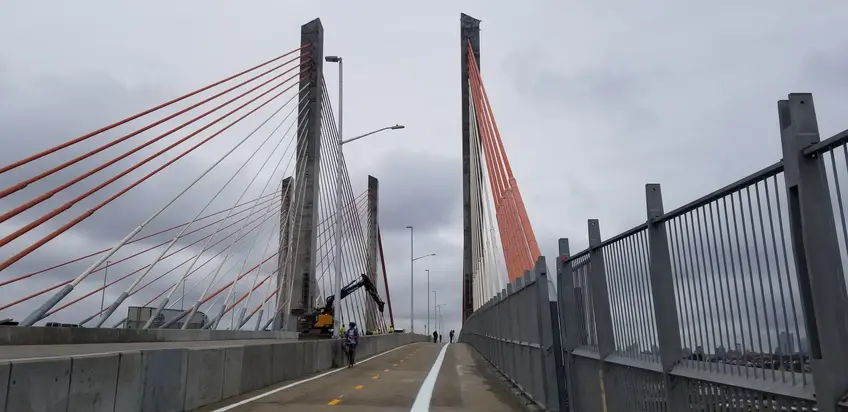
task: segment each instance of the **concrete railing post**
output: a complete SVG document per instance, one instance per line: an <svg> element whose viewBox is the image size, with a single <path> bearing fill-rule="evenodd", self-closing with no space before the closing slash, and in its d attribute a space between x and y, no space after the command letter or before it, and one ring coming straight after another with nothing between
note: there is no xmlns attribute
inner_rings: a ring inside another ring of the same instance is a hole
<svg viewBox="0 0 848 412"><path fill-rule="evenodd" d="M561 411L561 405L568 404L564 401L564 390L559 383L561 373L557 373L558 365L561 361L561 348L559 344L559 326L556 319L552 314L551 308L555 306L556 302L551 302L549 298L549 291L547 265L544 257L539 257L534 267L536 295L534 297L539 323L539 333L538 340L542 365L542 379L544 387L546 408L550 411Z"/></svg>
<svg viewBox="0 0 848 412"><path fill-rule="evenodd" d="M835 412L840 399L848 389L848 375L844 370L848 362L846 347L848 340L848 297L840 254L832 204L824 164L819 156L804 156L803 149L821 141L813 101L811 94L798 93L778 102L785 180L788 202L790 234L803 311L810 348L812 371L819 412Z"/></svg>
<svg viewBox="0 0 848 412"><path fill-rule="evenodd" d="M579 340L579 325L577 316L578 312L574 291L574 282L570 257L570 248L568 238L559 239L559 257L557 261L557 299L560 327L560 339L562 346L564 370L564 383L568 398L569 411L572 407L574 397L573 382L574 377L573 373L574 363L573 351L577 348ZM566 410L565 405L561 403L561 410Z"/></svg>
<svg viewBox="0 0 848 412"><path fill-rule="evenodd" d="M611 373L611 366L604 360L615 351L615 342L604 260L604 252L600 245L602 243L598 219L589 219L588 228L590 255L589 282L591 303L594 315L595 328L599 357L599 381L601 389L602 403L610 411L620 411L621 405L616 400L616 393L615 382ZM591 325L587 325L591 335L592 329Z"/></svg>
<svg viewBox="0 0 848 412"><path fill-rule="evenodd" d="M649 257L649 268L653 307L656 323L659 348L665 386L665 396L669 410L688 410L688 401L685 384L682 379L670 374L671 370L680 362L682 355L682 347L670 253L665 222L655 223L664 213L660 184L647 184L646 189L647 226Z"/></svg>

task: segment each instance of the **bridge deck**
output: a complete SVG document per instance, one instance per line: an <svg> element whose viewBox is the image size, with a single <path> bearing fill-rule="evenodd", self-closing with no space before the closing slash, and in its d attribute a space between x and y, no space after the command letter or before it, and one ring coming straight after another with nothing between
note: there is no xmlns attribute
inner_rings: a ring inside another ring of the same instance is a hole
<svg viewBox="0 0 848 412"><path fill-rule="evenodd" d="M472 349L464 344L449 344L441 367L436 373L432 396L418 395L422 388L428 386L426 381L445 344L421 343L406 346L359 363L355 367L317 375L308 381L285 382L199 409L203 412L275 412L315 410L330 408L343 412L410 411L419 396L423 399L419 401L430 405L429 411L458 411L503 412L523 410L521 406L496 377L490 366Z"/></svg>

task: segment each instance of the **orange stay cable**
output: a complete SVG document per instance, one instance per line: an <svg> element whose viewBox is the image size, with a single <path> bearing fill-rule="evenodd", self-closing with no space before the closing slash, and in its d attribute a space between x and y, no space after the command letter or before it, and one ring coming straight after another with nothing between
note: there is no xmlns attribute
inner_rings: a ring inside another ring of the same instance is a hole
<svg viewBox="0 0 848 412"><path fill-rule="evenodd" d="M246 292L242 295L243 296L231 304L228 308L225 309L224 314L226 314L227 313L241 302L249 295L249 292ZM262 281L255 285L251 290L251 291L255 291L259 286L265 283L265 281L269 280L271 276L270 275L266 277L262 280Z"/></svg>
<svg viewBox="0 0 848 412"><path fill-rule="evenodd" d="M272 97L212 135L197 144L130 185L56 230L0 264L0 270L4 269L83 220L90 216L98 210L165 168L209 141L278 97L298 83L294 83L293 85ZM0 246L4 245L56 215L69 208L81 198L78 197L44 216L0 240ZM212 125L212 123L152 155L146 159L85 193L80 196L85 197L120 178L153 158L167 151L186 140L201 132ZM224 116L228 116L253 101L249 101ZM273 88L258 96L254 100L259 98L273 90Z"/></svg>
<svg viewBox="0 0 848 412"><path fill-rule="evenodd" d="M146 126L132 132L122 137L113 140L99 147L89 151L50 169L30 178L24 180L0 191L0 199L18 191L37 181L53 174L100 152L118 144L176 117L183 114L235 89L255 80L296 60L301 57L300 56L285 62L262 73L203 100L187 107ZM129 152L122 157L114 159L111 164L170 134L169 132ZM59 191L81 180L102 169L96 169L95 171L81 177L54 190ZM301 65L297 65L288 71L292 70ZM277 78L285 74L285 72L277 77ZM302 55L307 55L310 53L306 53ZM171 132L181 128L179 127ZM190 123L198 119L194 119Z"/></svg>
<svg viewBox="0 0 848 412"><path fill-rule="evenodd" d="M0 216L0 224L16 215L37 205L53 196L57 193L118 162L183 128L191 124L250 93L299 67L298 65L280 74L204 113L122 154L68 181L5 213ZM235 112L232 111L220 117L202 128L141 162L135 165L136 168L142 165L182 142L211 126ZM262 94L252 99L238 108L239 109L243 107L274 89L283 85L294 78L297 73ZM78 197L77 201L88 196L103 187L104 185L88 192L83 198ZM117 176L112 178L112 181L116 180ZM0 242L0 246L6 243ZM74 204L70 202L69 207Z"/></svg>
<svg viewBox="0 0 848 412"><path fill-rule="evenodd" d="M498 162L493 153L491 134L491 125L486 116L485 110L480 93L480 82L479 73L471 72L470 76L472 84L472 94L475 101L475 113L478 123L478 128L481 133L481 141L487 161L487 167L495 199L496 215L503 247L505 261L510 280L514 279L515 273L519 273L521 265L516 259L516 240L514 236L514 219L511 218L511 214L504 206L504 192L493 188L497 185L502 185L505 180L501 169L496 167ZM471 59L471 52L468 57Z"/></svg>
<svg viewBox="0 0 848 412"><path fill-rule="evenodd" d="M531 262L536 259L541 255L534 233L524 206L523 200L503 145L497 124L494 120L494 116L485 88L481 79L479 83L481 91L483 95L483 110L489 114L491 118L491 122L496 140L496 144L501 161L506 170L508 176L509 182L507 190L512 192L511 198L515 203L516 209L523 231L524 236L527 244ZM479 70L473 56L473 53L469 53L470 67L474 71L476 76L479 76Z"/></svg>
<svg viewBox="0 0 848 412"><path fill-rule="evenodd" d="M129 117L81 136L33 155L21 160L0 168L0 174L4 173L35 160L48 155L82 141L141 117L197 94L247 73L271 63L312 45L310 44L305 44L298 48L229 77L206 86L184 95L169 101L153 107L137 114Z"/></svg>
<svg viewBox="0 0 848 412"><path fill-rule="evenodd" d="M270 256L247 271L239 276L235 281L239 280L250 273L258 268L263 264L269 260L275 257L279 252L276 252ZM200 302L200 305L204 304L225 290L235 282L231 281L216 291L216 292L205 298Z"/></svg>

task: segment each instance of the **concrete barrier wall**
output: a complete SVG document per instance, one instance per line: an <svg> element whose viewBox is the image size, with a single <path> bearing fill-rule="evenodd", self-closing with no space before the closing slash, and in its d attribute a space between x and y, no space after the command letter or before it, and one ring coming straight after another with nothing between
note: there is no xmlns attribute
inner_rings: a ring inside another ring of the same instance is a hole
<svg viewBox="0 0 848 412"><path fill-rule="evenodd" d="M345 365L341 342L337 340L318 340L314 341L260 342L231 347L184 349L159 349L92 355L23 360L0 361L0 412L32 411L37 412L179 412L191 410L284 381L296 379ZM362 337L356 358L363 359L411 343L428 341L426 336L403 333Z"/></svg>
<svg viewBox="0 0 848 412"><path fill-rule="evenodd" d="M266 339L291 339L296 340L298 336L297 332L275 331L241 331L219 330L157 330L90 328L18 327L0 327L0 346L5 345L85 344L92 343L125 343L148 342L167 342L231 340Z"/></svg>

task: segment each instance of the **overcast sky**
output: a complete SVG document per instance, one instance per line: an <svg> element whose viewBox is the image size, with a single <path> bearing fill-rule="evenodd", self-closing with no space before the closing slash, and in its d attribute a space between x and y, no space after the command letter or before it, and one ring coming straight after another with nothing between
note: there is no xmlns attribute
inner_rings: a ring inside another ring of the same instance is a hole
<svg viewBox="0 0 848 412"><path fill-rule="evenodd" d="M6 3L0 11L0 164L4 164L231 74L299 46L300 25L320 16L325 29L325 53L343 56L345 64L345 136L350 136L400 122L408 128L344 147L357 193L365 189L368 173L380 179L381 221L396 322L403 327L409 320L409 234L406 225L416 226L415 255L435 253L439 256L416 262L416 317L426 317L424 268L429 270L447 324L459 328L462 257L460 63L459 12L481 19L481 67L489 96L543 254L554 257L557 237L570 237L575 251L586 246L586 219L599 218L605 238L645 221L644 183L662 183L667 211L780 159L776 102L791 92L813 92L824 138L845 128L845 96L848 91L848 40L842 28L848 5L841 1L800 2L759 0L746 2L614 1L449 2L311 2L288 7L281 2L146 2L142 5L116 2ZM111 223L85 233L105 239L90 244L114 242L139 222L129 222L119 231ZM336 68L328 65L325 72L334 99ZM185 170L201 170L204 161L186 158ZM3 301L11 300L10 292L0 291Z"/></svg>

